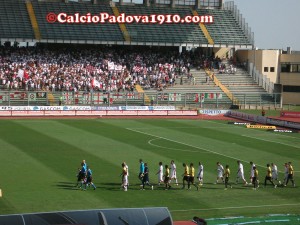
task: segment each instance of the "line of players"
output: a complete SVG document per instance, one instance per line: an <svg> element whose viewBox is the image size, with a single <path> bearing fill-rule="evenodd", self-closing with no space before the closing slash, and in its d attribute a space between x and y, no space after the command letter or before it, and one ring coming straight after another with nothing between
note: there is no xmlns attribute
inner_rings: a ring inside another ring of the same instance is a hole
<svg viewBox="0 0 300 225"><path fill-rule="evenodd" d="M77 181L77 183L75 187L79 187L80 189L85 191L88 188L86 187L92 186L95 191L96 189L96 187L93 182L92 172L91 168L88 167L86 161L82 159L81 166L82 167L78 168Z"/></svg>
<svg viewBox="0 0 300 225"><path fill-rule="evenodd" d="M171 187L171 183L173 179L178 187L178 182L175 162L172 159L170 167L167 165L165 165L165 169L164 171L163 163L159 161L159 168L157 172L156 171L156 175L158 175L158 185L164 184L165 186L165 190L169 190ZM188 189L192 188L189 186L193 185L198 191L198 185L195 184L194 180L195 170L192 162L189 167L185 162L183 165L185 169L185 171L183 175L183 190L185 187L187 181ZM139 162L140 164L140 168L138 177L142 183L140 186L141 186L141 190L145 190L145 185L149 186L153 190L154 186L150 184L149 179L149 171L148 164L144 163L142 159L140 159ZM122 164L122 186L124 191L127 191L128 189L129 184L128 179L129 174L128 167L124 161ZM203 174L203 166L199 163L199 169L202 166L202 168L200 172L198 172L198 177L197 177L200 183L199 185L202 185Z"/></svg>
<svg viewBox="0 0 300 225"><path fill-rule="evenodd" d="M285 169L283 182L279 181L278 176L278 171L277 166L273 163L267 164L267 168L264 183L265 188L268 180L275 188L279 185L286 186L291 180L293 188L295 186L294 177L294 170L291 162L289 162L284 164ZM198 184L195 184L195 171L193 163L190 163L190 166L183 162L184 171L182 183L183 184L182 189L184 189L187 182L187 188L190 189L192 184L199 191L199 187L203 185L203 179L204 169L203 164L199 162L198 170L197 174ZM158 177L158 185L165 184L165 190L169 190L171 187L171 183L174 179L176 186L178 184L176 165L173 159L170 165L171 166L165 165L165 173L164 170L163 163L159 161L159 168L156 174ZM225 170L223 166L220 162L217 162L217 178L215 184L219 183L220 181L225 184L225 191L228 187L233 188L229 181L231 172L230 171L229 165L225 165ZM141 186L141 190L145 190L145 185L150 186L153 191L153 185L150 184L149 179L149 171L148 164L144 163L142 159L139 160L140 165L139 176L138 176L142 183ZM258 170L256 166L253 162L250 162L251 167L250 178L250 185L253 185L253 189L256 190L259 186L259 174ZM122 186L124 191L127 191L129 185L128 180L128 167L124 161L122 164ZM237 161L238 167L236 180L236 184L238 184L241 178L245 185L249 185L248 184L244 176L244 171L243 164L239 160ZM277 184L273 183L277 181Z"/></svg>

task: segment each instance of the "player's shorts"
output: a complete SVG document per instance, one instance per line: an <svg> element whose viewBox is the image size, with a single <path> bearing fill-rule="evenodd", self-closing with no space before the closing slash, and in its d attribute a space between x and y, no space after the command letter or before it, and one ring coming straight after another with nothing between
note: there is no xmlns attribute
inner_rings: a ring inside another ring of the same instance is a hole
<svg viewBox="0 0 300 225"><path fill-rule="evenodd" d="M178 178L177 177L176 172L172 172L171 174L171 178L174 179Z"/></svg>
<svg viewBox="0 0 300 225"><path fill-rule="evenodd" d="M189 177L189 181L190 183L194 183L194 177Z"/></svg>
<svg viewBox="0 0 300 225"><path fill-rule="evenodd" d="M202 174L198 177L198 181L202 181L203 179L203 174Z"/></svg>
<svg viewBox="0 0 300 225"><path fill-rule="evenodd" d="M78 177L78 181L80 181L84 179L85 179L85 174L81 172L79 172L77 176Z"/></svg>
<svg viewBox="0 0 300 225"><path fill-rule="evenodd" d="M271 181L272 179L272 177L268 176L266 176L265 179Z"/></svg>
<svg viewBox="0 0 300 225"><path fill-rule="evenodd" d="M238 175L238 177L244 180L245 178L244 177L244 173L239 172Z"/></svg>
<svg viewBox="0 0 300 225"><path fill-rule="evenodd" d="M164 183L167 183L165 184L169 183L170 177L165 177L164 179Z"/></svg>
<svg viewBox="0 0 300 225"><path fill-rule="evenodd" d="M128 185L128 176L123 176L123 185Z"/></svg>
<svg viewBox="0 0 300 225"><path fill-rule="evenodd" d="M277 180L278 178L278 174L274 173L274 175L272 172L272 176L273 180Z"/></svg>
<svg viewBox="0 0 300 225"><path fill-rule="evenodd" d="M149 183L149 178L148 174L145 174L142 179L143 184L144 183L148 183L147 182Z"/></svg>
<svg viewBox="0 0 300 225"><path fill-rule="evenodd" d="M223 173L222 172L218 172L218 175L217 176L221 178L222 176L223 178Z"/></svg>
<svg viewBox="0 0 300 225"><path fill-rule="evenodd" d="M91 183L93 179L91 175L89 178L88 176L86 182L89 183Z"/></svg>
<svg viewBox="0 0 300 225"><path fill-rule="evenodd" d="M257 182L257 177L253 177L252 180L252 184L256 184Z"/></svg>
<svg viewBox="0 0 300 225"><path fill-rule="evenodd" d="M139 173L139 176L138 176L140 180L143 180L144 174L143 173Z"/></svg>
<svg viewBox="0 0 300 225"><path fill-rule="evenodd" d="M158 177L159 181L163 181L163 174L158 174Z"/></svg>
<svg viewBox="0 0 300 225"><path fill-rule="evenodd" d="M184 175L183 180L189 182L189 176L185 176Z"/></svg>

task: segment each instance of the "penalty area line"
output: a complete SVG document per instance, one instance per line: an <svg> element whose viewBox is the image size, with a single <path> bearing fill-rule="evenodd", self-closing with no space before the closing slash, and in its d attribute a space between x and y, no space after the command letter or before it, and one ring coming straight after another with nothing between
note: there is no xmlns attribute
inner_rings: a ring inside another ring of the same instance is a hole
<svg viewBox="0 0 300 225"><path fill-rule="evenodd" d="M157 135L151 134L141 131L135 130L130 128L126 128L126 129L134 132L139 133L150 136L154 137L158 139L163 139L172 142L177 143L191 147L197 149L211 153L222 156L228 158L236 160L240 160L240 161L245 163L249 163L249 162L233 157L220 153L207 149L201 147L195 146L189 144L174 140L163 137ZM263 167L265 166L263 166L256 164L258 166Z"/></svg>
<svg viewBox="0 0 300 225"><path fill-rule="evenodd" d="M246 206L242 206L226 207L215 208L201 209L192 209L176 210L170 210L170 212L178 212L195 211L203 211L218 210L222 210L239 209L256 208L271 207L275 207L292 206L296 206L300 205L300 203L297 203L293 204L285 204L269 205L258 205Z"/></svg>
<svg viewBox="0 0 300 225"><path fill-rule="evenodd" d="M281 142L274 141L261 138L259 138L247 135L241 135L244 137L250 138L263 141L268 142L279 144L280 144L296 148L300 148L300 147L293 145L288 144Z"/></svg>
<svg viewBox="0 0 300 225"><path fill-rule="evenodd" d="M163 138L155 138L150 140L149 139L148 144L155 147L167 149L176 151L191 152L200 152L198 151L192 150L188 150L173 148L166 147L154 144L153 145L152 141L158 140Z"/></svg>

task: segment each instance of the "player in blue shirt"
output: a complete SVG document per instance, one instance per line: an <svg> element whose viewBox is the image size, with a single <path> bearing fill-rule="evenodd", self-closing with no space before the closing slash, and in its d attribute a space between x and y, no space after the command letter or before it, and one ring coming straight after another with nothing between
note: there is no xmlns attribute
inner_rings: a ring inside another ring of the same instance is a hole
<svg viewBox="0 0 300 225"><path fill-rule="evenodd" d="M145 185L146 185L150 186L153 191L153 184L152 186L149 182L149 169L147 163L145 163L144 166L144 172L142 178L142 186L141 190L145 190Z"/></svg>
<svg viewBox="0 0 300 225"><path fill-rule="evenodd" d="M85 185L85 189L83 190L86 190L87 186L91 185L94 189L95 191L96 187L92 181L93 181L92 172L92 171L89 167L86 174L87 174Z"/></svg>
<svg viewBox="0 0 300 225"><path fill-rule="evenodd" d="M139 160L140 164L139 178L142 182L143 178L145 167L144 163L142 159Z"/></svg>
<svg viewBox="0 0 300 225"><path fill-rule="evenodd" d="M88 167L85 160L83 160L81 164L83 168L84 166L86 171L88 168L86 167Z"/></svg>

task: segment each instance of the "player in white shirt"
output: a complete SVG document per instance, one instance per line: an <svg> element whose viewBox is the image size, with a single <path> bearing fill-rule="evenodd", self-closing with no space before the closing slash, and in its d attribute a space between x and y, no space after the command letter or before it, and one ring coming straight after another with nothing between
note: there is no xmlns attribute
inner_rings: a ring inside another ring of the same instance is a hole
<svg viewBox="0 0 300 225"><path fill-rule="evenodd" d="M252 184L252 180L254 176L254 167L256 167L256 166L251 160L250 163L251 167L250 174L250 184Z"/></svg>
<svg viewBox="0 0 300 225"><path fill-rule="evenodd" d="M199 183L200 186L204 185L203 184L203 170L204 168L201 162L199 162L198 171L197 176Z"/></svg>
<svg viewBox="0 0 300 225"><path fill-rule="evenodd" d="M239 180L240 177L243 181L245 186L246 184L247 186L247 182L244 177L244 170L243 165L240 161L240 160L237 161L238 167L237 175L236 184L238 184Z"/></svg>
<svg viewBox="0 0 300 225"><path fill-rule="evenodd" d="M224 168L219 161L218 163L217 161L217 177L215 185L216 184L217 184L220 179L221 179L224 184L224 180L223 176L224 172Z"/></svg>
<svg viewBox="0 0 300 225"><path fill-rule="evenodd" d="M178 183L176 171L176 165L174 161L175 160L171 160L171 167L170 165L171 171L170 182L170 184L172 180L175 180L177 186L178 184Z"/></svg>
<svg viewBox="0 0 300 225"><path fill-rule="evenodd" d="M122 164L122 174L121 172L122 180L122 186L124 191L127 191L128 187L128 177L126 164L124 161Z"/></svg>
<svg viewBox="0 0 300 225"><path fill-rule="evenodd" d="M161 185L159 184L164 183L163 176L163 166L162 162L159 162L159 168L157 173L155 174L158 175L158 185Z"/></svg>
<svg viewBox="0 0 300 225"><path fill-rule="evenodd" d="M276 181L278 181L278 172L277 165L273 163L271 163L272 176L273 182ZM280 182L279 183L280 185Z"/></svg>
<svg viewBox="0 0 300 225"><path fill-rule="evenodd" d="M127 186L129 186L129 179L128 181L129 175L129 168L127 164L125 163L127 162L124 162L127 172Z"/></svg>

